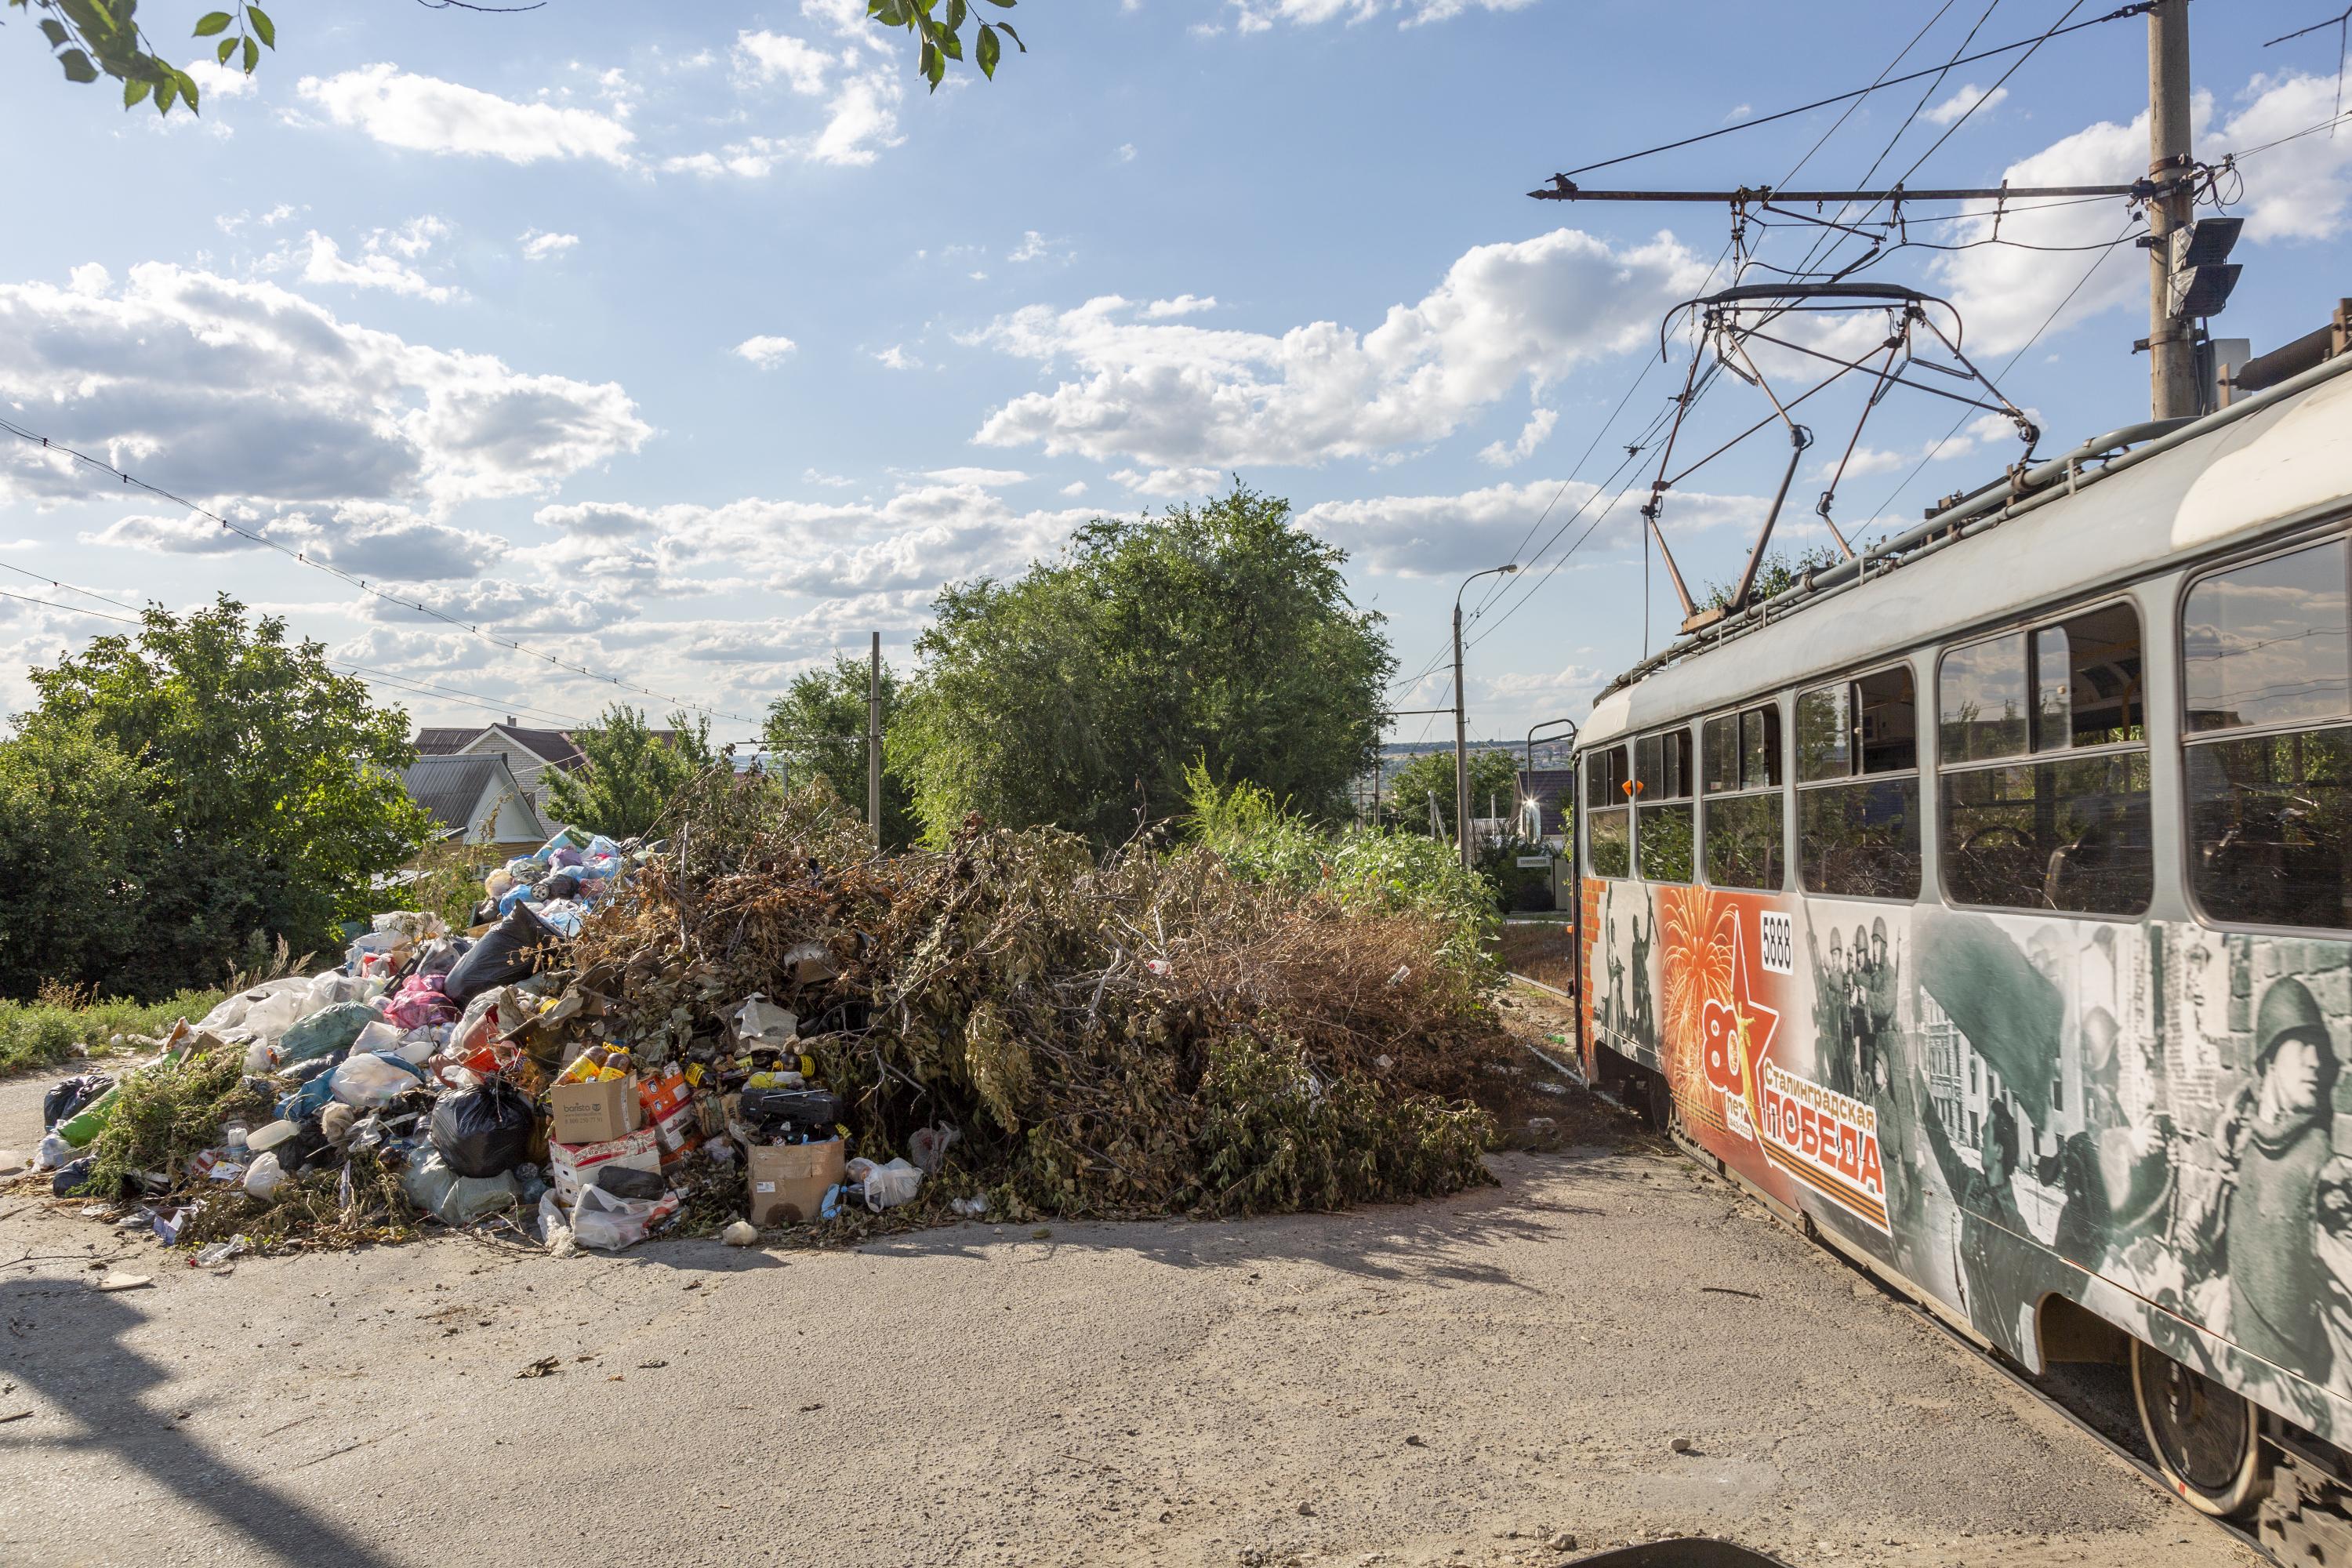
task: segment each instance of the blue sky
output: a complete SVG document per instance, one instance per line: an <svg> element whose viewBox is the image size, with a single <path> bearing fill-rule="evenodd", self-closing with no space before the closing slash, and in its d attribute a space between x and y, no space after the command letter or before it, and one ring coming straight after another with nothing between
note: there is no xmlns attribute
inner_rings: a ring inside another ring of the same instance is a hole
<svg viewBox="0 0 2352 1568"><path fill-rule="evenodd" d="M1348 552L1357 599L1384 613L1407 678L1438 655L1459 579L1514 557L1532 563L1476 620L1468 686L1475 733L1573 716L1644 647L1644 561L1622 458L1683 374L1655 361L1663 310L1728 278L1719 209L1532 203L1522 193L1559 170L1865 84L1939 11L1935 5L1576 4L1559 0L1036 0L1011 13L1033 51L927 95L899 36L867 29L857 0L739 9L564 2L528 14L282 6L278 51L249 83L203 70L204 114L164 121L63 81L31 26L0 30L0 116L22 220L0 234L0 411L388 590L590 669L732 716L755 716L797 670L878 632L902 662L942 580L1016 573L1086 519L1202 495L1239 473ZM584 719L619 692L396 606L12 442L0 466L0 590L121 614L20 574L181 609L226 589L319 637L426 722ZM1857 181L1918 104L1882 179L1952 132L1911 183L2104 183L2145 170L2145 24L2130 20L2055 40L1974 111L2014 56L1871 98L1803 165L1805 182ZM2049 249L1897 252L1867 274L1954 298L1976 356L2047 429L2043 453L2146 415L2143 253ZM2215 331L2268 349L2318 324L2341 289L2352 126L2272 146L2243 163L2244 284ZM2335 112L2333 34L2263 50L2261 40L2315 19L2302 2L2193 8L2200 156L2257 146ZM1853 532L1991 477L2021 449L2005 428L1955 426L1953 406L1897 394L1873 416L1833 514ZM1788 450L1770 431L1676 488L1664 526L1694 583L1729 577ZM1780 182L1839 117L1825 110L1607 172L1608 183L1689 187ZM28 700L25 669L112 626L21 599L0 599L0 710ZM1904 68L2049 27L2063 0L1943 5ZM2127 232L2120 202L2005 216L2002 237L2092 247ZM1854 412L1824 394L1790 516L1807 516ZM1726 378L1695 414L1694 440L1769 413L1759 394ZM1811 237L1749 234L1760 259L1794 266ZM1401 709L1451 700L1442 670L1396 689ZM1678 612L1653 568L1647 633L1656 647ZM204 6L150 4L151 35L180 32ZM1980 219L1917 226L1914 237L1984 235Z"/></svg>

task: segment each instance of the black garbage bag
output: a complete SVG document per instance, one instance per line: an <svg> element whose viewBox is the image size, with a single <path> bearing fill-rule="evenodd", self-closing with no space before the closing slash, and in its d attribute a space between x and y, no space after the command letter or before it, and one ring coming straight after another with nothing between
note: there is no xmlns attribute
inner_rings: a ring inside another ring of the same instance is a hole
<svg viewBox="0 0 2352 1568"><path fill-rule="evenodd" d="M518 903L492 930L473 944L446 973L444 993L461 1008L479 994L522 979L552 962L564 937L533 912L528 904Z"/></svg>
<svg viewBox="0 0 2352 1568"><path fill-rule="evenodd" d="M536 1118L530 1100L520 1090L502 1078L492 1077L478 1089L446 1095L436 1107L430 1121L429 1141L446 1163L462 1177L492 1178L526 1163Z"/></svg>
<svg viewBox="0 0 2352 1568"><path fill-rule="evenodd" d="M93 1073L82 1075L58 1082L45 1096L43 1106L43 1127L52 1129L75 1116L112 1086L112 1079L106 1075Z"/></svg>
<svg viewBox="0 0 2352 1568"><path fill-rule="evenodd" d="M84 1155L58 1168L53 1178L53 1195L63 1198L73 1195L90 1179L95 1156Z"/></svg>
<svg viewBox="0 0 2352 1568"><path fill-rule="evenodd" d="M539 882L533 889L538 901L546 902L571 900L577 896L580 885L578 877L567 871L551 875Z"/></svg>

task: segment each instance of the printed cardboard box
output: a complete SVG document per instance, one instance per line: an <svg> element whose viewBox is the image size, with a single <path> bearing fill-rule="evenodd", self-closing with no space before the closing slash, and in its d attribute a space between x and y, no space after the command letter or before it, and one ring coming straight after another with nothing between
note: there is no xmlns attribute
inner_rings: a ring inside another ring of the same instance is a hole
<svg viewBox="0 0 2352 1568"><path fill-rule="evenodd" d="M551 1180L561 1200L569 1206L576 1202L581 1189L593 1180L598 1170L609 1163L658 1175L663 1165L654 1130L645 1127L614 1140L578 1144L551 1142L548 1147Z"/></svg>
<svg viewBox="0 0 2352 1568"><path fill-rule="evenodd" d="M551 1140L554 1142L577 1145L605 1142L625 1136L644 1124L637 1078L631 1073L616 1079L557 1084L551 1092Z"/></svg>

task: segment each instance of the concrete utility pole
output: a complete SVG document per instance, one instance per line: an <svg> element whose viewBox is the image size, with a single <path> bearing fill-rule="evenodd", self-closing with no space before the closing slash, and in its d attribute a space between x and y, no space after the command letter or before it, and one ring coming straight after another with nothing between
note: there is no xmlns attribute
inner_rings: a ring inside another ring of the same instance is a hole
<svg viewBox="0 0 2352 1568"><path fill-rule="evenodd" d="M2191 97L2188 0L2159 0L2147 13L2150 112L2150 177L2164 192L2149 203L2151 409L2155 419L2192 416L2200 412L2201 404L2192 324L2186 316L2174 314L2171 295L2171 247L2167 236L2192 223L2195 191L2190 154Z"/></svg>
<svg viewBox="0 0 2352 1568"><path fill-rule="evenodd" d="M881 685L880 679L881 661L879 633L872 634L869 678L867 753L867 820L876 835L877 849L881 845L882 822L881 803L882 755Z"/></svg>
<svg viewBox="0 0 2352 1568"><path fill-rule="evenodd" d="M1473 574L1458 587L1453 615L1454 688L1454 693L1456 837L1461 863L1466 869L1474 867L1475 852L1470 827L1470 800L1466 757L1466 722L1464 687L1463 619L1461 597L1469 584L1486 575L1516 574L1517 567L1514 563Z"/></svg>

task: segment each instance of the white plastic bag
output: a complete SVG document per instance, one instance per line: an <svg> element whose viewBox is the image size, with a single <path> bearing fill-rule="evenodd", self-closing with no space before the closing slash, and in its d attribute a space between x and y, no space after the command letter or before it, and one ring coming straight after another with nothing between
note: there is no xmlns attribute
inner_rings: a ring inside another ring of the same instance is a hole
<svg viewBox="0 0 2352 1568"><path fill-rule="evenodd" d="M674 1214L679 1205L677 1196L667 1194L657 1199L630 1199L618 1197L595 1185L583 1188L572 1215L572 1234L579 1245L604 1250L619 1250L645 1238L655 1226Z"/></svg>
<svg viewBox="0 0 2352 1568"><path fill-rule="evenodd" d="M849 1163L845 1174L857 1185L868 1210L877 1212L909 1202L918 1194L923 1173L904 1159L894 1159L883 1166L861 1158Z"/></svg>
<svg viewBox="0 0 2352 1568"><path fill-rule="evenodd" d="M383 1054L395 1050L404 1039L403 1031L396 1026L381 1019L364 1026L350 1048L352 1054Z"/></svg>
<svg viewBox="0 0 2352 1568"><path fill-rule="evenodd" d="M401 1093L422 1085L423 1077L396 1057L354 1054L334 1068L329 1091L335 1100L358 1109L374 1109L385 1105Z"/></svg>
<svg viewBox="0 0 2352 1568"><path fill-rule="evenodd" d="M244 1185L247 1193L266 1203L271 1201L288 1179L275 1152L263 1152L255 1159L247 1170Z"/></svg>
<svg viewBox="0 0 2352 1568"><path fill-rule="evenodd" d="M744 1045L780 1048L798 1037L797 1016L792 1011L769 1003L761 993L753 993L737 1006L733 1014L733 1021L739 1036Z"/></svg>

